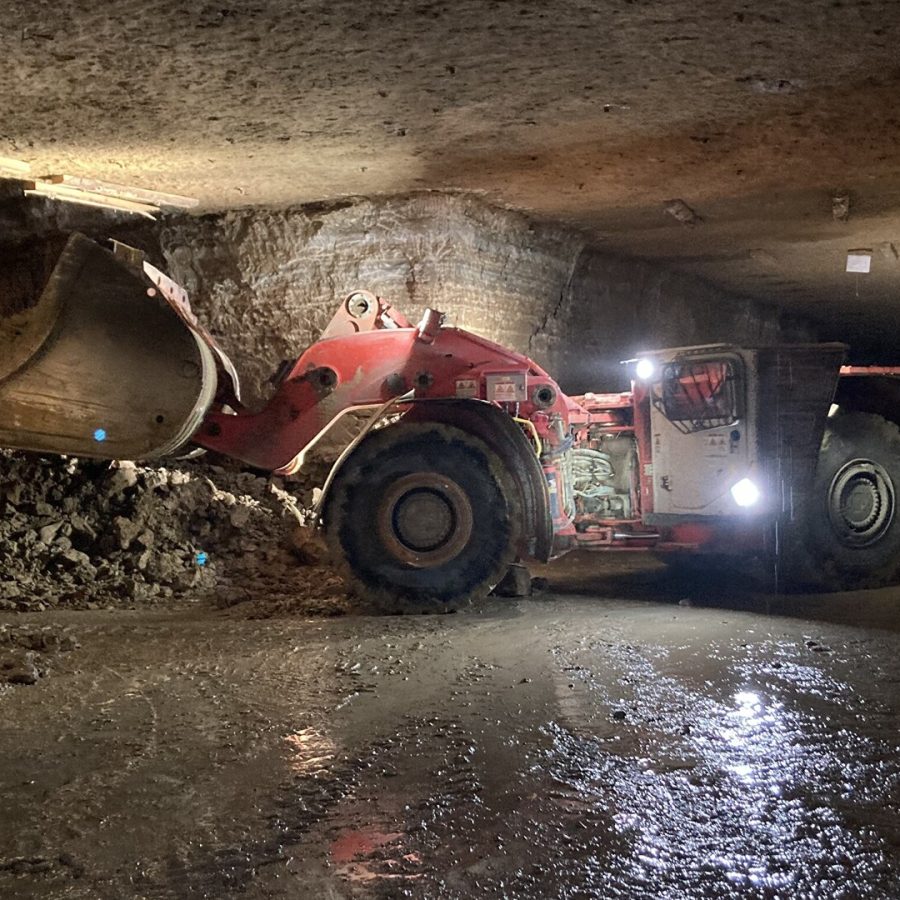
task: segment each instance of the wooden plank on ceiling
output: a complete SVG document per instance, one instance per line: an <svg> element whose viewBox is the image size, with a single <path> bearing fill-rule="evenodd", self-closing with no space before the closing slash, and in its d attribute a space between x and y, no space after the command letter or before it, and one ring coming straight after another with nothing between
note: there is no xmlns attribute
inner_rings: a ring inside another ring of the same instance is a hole
<svg viewBox="0 0 900 900"><path fill-rule="evenodd" d="M60 174L43 176L42 180L93 193L120 198L158 207L169 207L187 209L199 206L199 199L191 197L130 186L79 176Z"/></svg>
<svg viewBox="0 0 900 900"><path fill-rule="evenodd" d="M25 182L25 194L45 197L95 207L138 214L150 219L155 219L154 214L159 211L156 206L121 198L111 197L78 189L64 184L38 180Z"/></svg>
<svg viewBox="0 0 900 900"><path fill-rule="evenodd" d="M25 178L29 177L30 168L30 164L17 159L0 156L0 177Z"/></svg>

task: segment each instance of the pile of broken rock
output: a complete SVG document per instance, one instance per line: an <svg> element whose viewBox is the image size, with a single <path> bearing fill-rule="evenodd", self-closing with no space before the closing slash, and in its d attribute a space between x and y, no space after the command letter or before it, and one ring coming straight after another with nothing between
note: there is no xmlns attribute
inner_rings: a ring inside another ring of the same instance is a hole
<svg viewBox="0 0 900 900"><path fill-rule="evenodd" d="M306 515L294 492L280 480L196 462L150 467L0 451L0 610L35 611L51 608L88 609L174 600L210 599L223 607L254 599L293 601L302 612L340 603L343 593L339 577L324 564L323 554L303 537Z"/></svg>

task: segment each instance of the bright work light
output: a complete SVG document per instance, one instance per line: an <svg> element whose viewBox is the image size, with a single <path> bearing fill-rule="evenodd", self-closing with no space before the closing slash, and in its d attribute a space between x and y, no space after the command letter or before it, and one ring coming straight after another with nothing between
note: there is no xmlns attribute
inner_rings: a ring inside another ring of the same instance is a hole
<svg viewBox="0 0 900 900"><path fill-rule="evenodd" d="M655 375L656 367L653 361L646 358L638 360L636 365L635 372L638 379L646 381L651 379Z"/></svg>
<svg viewBox="0 0 900 900"><path fill-rule="evenodd" d="M731 487L731 493L736 504L741 507L749 507L754 505L759 501L761 494L759 489L755 483L748 478L744 478Z"/></svg>

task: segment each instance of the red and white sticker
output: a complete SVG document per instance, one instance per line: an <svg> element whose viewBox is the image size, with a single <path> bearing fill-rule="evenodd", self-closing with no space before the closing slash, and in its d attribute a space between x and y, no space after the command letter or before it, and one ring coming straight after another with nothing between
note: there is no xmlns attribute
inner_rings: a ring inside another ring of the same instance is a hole
<svg viewBox="0 0 900 900"><path fill-rule="evenodd" d="M479 393L478 388L478 380L474 379L458 379L456 382L456 398L477 398Z"/></svg>
<svg viewBox="0 0 900 900"><path fill-rule="evenodd" d="M514 372L510 373L486 374L487 400L499 403L511 403L522 402L527 399L526 388L526 378L524 373Z"/></svg>

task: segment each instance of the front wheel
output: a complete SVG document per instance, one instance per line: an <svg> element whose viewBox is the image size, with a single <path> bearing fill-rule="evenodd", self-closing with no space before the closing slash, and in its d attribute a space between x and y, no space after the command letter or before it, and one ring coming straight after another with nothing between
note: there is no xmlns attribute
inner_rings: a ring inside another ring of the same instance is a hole
<svg viewBox="0 0 900 900"><path fill-rule="evenodd" d="M514 557L519 514L514 505L515 490L502 463L482 442L456 428L438 423L399 423L372 434L348 459L334 484L324 515L326 534L333 552L342 558L354 591L387 612L447 612L486 595L503 577Z"/></svg>
<svg viewBox="0 0 900 900"><path fill-rule="evenodd" d="M879 587L896 581L900 567L900 429L878 415L852 413L829 420L823 441L811 494L803 521L794 533L789 576L794 583L834 590Z"/></svg>

